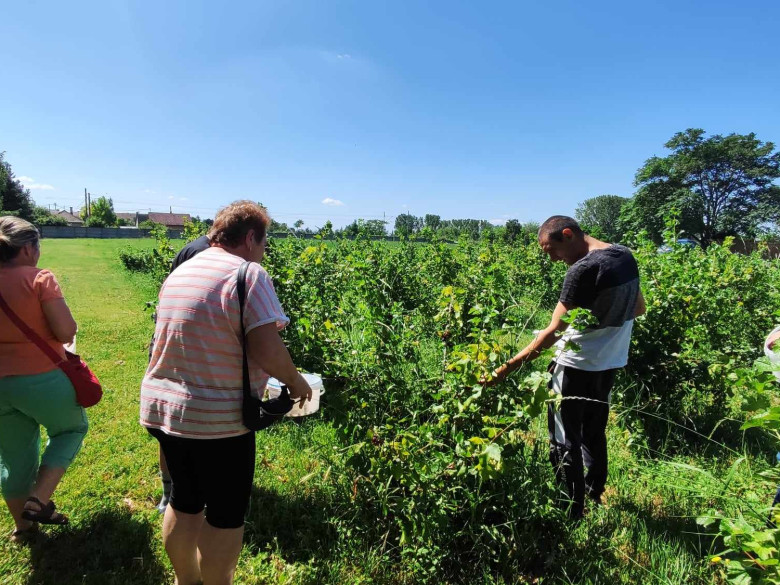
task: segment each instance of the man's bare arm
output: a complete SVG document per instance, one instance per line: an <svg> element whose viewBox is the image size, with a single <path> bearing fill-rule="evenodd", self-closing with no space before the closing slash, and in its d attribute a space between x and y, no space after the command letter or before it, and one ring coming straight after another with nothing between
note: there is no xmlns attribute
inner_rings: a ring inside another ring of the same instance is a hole
<svg viewBox="0 0 780 585"><path fill-rule="evenodd" d="M634 318L638 317L646 313L646 305L640 288L638 295L634 311Z"/></svg>
<svg viewBox="0 0 780 585"><path fill-rule="evenodd" d="M533 341L521 351L496 370L493 379L488 383L491 385L503 381L508 374L522 366L524 363L529 362L535 359L545 350L552 346L560 338L560 333L568 327L568 323L563 320L564 315L575 306L568 306L559 302L554 311L549 325L537 335Z"/></svg>

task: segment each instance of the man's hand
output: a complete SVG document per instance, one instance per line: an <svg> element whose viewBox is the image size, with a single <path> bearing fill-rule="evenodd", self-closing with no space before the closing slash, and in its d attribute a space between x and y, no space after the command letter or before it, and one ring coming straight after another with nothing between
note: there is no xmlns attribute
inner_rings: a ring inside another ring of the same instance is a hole
<svg viewBox="0 0 780 585"><path fill-rule="evenodd" d="M303 377L299 373L294 384L287 384L290 397L293 401L297 401L298 408L302 408L305 402L311 400L312 396L312 389Z"/></svg>
<svg viewBox="0 0 780 585"><path fill-rule="evenodd" d="M509 373L509 368L507 364L503 364L493 372L492 378L488 380L488 378L484 377L480 380L480 384L482 384L486 387L491 387L499 384L504 381Z"/></svg>

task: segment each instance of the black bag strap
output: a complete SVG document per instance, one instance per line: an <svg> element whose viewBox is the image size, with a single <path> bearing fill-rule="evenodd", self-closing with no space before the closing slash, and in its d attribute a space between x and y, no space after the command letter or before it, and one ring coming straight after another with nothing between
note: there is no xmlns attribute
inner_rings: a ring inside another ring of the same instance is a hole
<svg viewBox="0 0 780 585"><path fill-rule="evenodd" d="M246 294L246 275L250 262L247 261L242 263L238 270L237 279L237 290L240 312L240 319L243 368L243 380L242 384L244 401L251 399L251 384L248 363L246 344L244 318L244 309Z"/></svg>
<svg viewBox="0 0 780 585"><path fill-rule="evenodd" d="M246 299L246 275L250 262L246 261L239 267L236 287L240 310L243 378L242 385L243 394L242 409L243 425L253 431L261 430L282 419L284 415L292 409L294 403L290 397L287 387L283 386L280 394L277 398L263 401L251 395L251 386L246 345L246 335L244 321L244 307Z"/></svg>

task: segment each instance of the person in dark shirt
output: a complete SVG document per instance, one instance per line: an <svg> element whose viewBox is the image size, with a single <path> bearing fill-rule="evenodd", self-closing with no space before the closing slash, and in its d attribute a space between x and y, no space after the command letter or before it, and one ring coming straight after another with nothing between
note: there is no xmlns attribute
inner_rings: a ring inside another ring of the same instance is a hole
<svg viewBox="0 0 780 585"><path fill-rule="evenodd" d="M210 247L209 238L205 235L190 242L183 247L175 257L171 265L170 274L182 264ZM170 498L172 483L166 460L161 448L159 451L159 462L160 474L163 490L163 494L161 499L157 506L158 512L164 514ZM149 355L150 361L154 346L154 337L152 339L149 350Z"/></svg>
<svg viewBox="0 0 780 585"><path fill-rule="evenodd" d="M494 385L504 380L508 374L540 355L542 351L556 345L557 351L549 370L552 375L550 386L562 399L548 406L548 428L550 440L550 456L559 484L566 493L570 517L578 519L583 515L585 493L599 504L607 478L607 450L606 431L610 395L616 371L626 365L634 318L645 313L645 306L639 285L639 271L635 260L628 248L600 241L584 233L576 221L568 216L553 216L543 223L539 231L539 244L553 261L563 261L569 266L558 302L549 325L524 349L496 370L491 378L484 380L485 385ZM583 327L570 325L562 318L575 308L587 309L592 315L591 324Z"/></svg>
<svg viewBox="0 0 780 585"><path fill-rule="evenodd" d="M172 272L183 263L210 247L209 238L205 235L204 235L190 242L182 248L173 260L170 272Z"/></svg>

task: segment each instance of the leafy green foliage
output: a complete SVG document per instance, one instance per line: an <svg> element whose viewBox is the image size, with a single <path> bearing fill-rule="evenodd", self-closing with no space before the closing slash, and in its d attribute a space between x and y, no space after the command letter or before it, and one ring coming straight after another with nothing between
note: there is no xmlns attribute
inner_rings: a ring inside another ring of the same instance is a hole
<svg viewBox="0 0 780 585"><path fill-rule="evenodd" d="M36 225L41 226L45 225L64 226L68 225L67 220L63 217L59 215L53 214L50 210L45 207L39 206L35 206L33 211L32 222Z"/></svg>
<svg viewBox="0 0 780 585"><path fill-rule="evenodd" d="M416 217L408 213L397 215L394 226L395 235L403 237L408 237L419 232L424 225L423 218Z"/></svg>
<svg viewBox="0 0 780 585"><path fill-rule="evenodd" d="M622 231L620 221L621 211L629 199L615 195L600 195L587 199L579 204L575 212L575 217L585 232L599 239L616 243L622 240Z"/></svg>
<svg viewBox="0 0 780 585"><path fill-rule="evenodd" d="M4 157L5 153L0 151L0 215L13 215L21 217L28 220L32 220L33 216L33 202L30 195L30 191L23 186L21 182L16 179L10 164Z"/></svg>
<svg viewBox="0 0 780 585"><path fill-rule="evenodd" d="M209 229L209 225L205 222L196 217L191 218L185 218L184 224L184 228L182 233L182 237L186 242L190 242L206 234Z"/></svg>
<svg viewBox="0 0 780 585"><path fill-rule="evenodd" d="M530 340L532 329L544 325L557 298L566 266L551 263L530 234L510 244L499 237L463 238L456 244L403 242L393 245L366 239L329 241L271 240L264 262L291 321L283 336L297 366L323 374L328 390L326 412L335 426L345 458L350 504L333 524L341 539L359 530L368 541L382 543L383 554L411 569L416 581L435 581L445 574L457 580L464 565L528 568L548 543L555 542L563 529L543 443L535 439L532 426L550 399L543 359L497 388L485 389L478 381ZM744 404L763 405L769 389L764 378L748 372L775 317L779 287L777 262L730 254L726 245L695 251L672 244L672 252L659 255L651 241L635 242L649 313L636 322L630 365L617 391L624 403L630 439L641 446L646 438L634 425L651 435L670 432L652 425L660 418L669 418L706 435L724 415L739 411ZM161 234L148 266L161 280L165 276L174 252ZM592 315L584 310L569 315L577 328L592 325ZM670 226L669 241L676 240L674 226Z"/></svg>
<svg viewBox="0 0 780 585"><path fill-rule="evenodd" d="M736 514L727 514L715 508L698 518L697 523L707 529L717 528L717 533L726 548L711 556L711 563L722 568L721 572L726 581L738 585L758 584L763 585L780 584L780 509L775 507L767 511L763 506L757 509L747 505L741 505ZM729 375L730 379L738 385L753 387L752 400L743 402L741 409L751 415L742 426L742 430L756 429L761 430L774 440L774 445L780 443L780 406L770 404L777 391L777 383L773 374L774 367L763 358L750 367L742 368ZM775 468L761 474L764 479L772 480L776 486L780 482L780 472Z"/></svg>
<svg viewBox="0 0 780 585"><path fill-rule="evenodd" d="M356 237L360 236L369 237L383 237L387 235L386 226L386 221L375 219L367 220L361 219L357 219L340 230L336 230L336 235L342 235L348 237Z"/></svg>
<svg viewBox="0 0 780 585"><path fill-rule="evenodd" d="M116 214L113 207L113 202L111 198L102 196L91 202L90 210L88 214L85 206L80 212L81 218L85 218L85 227L114 227L118 225Z"/></svg>
<svg viewBox="0 0 780 585"><path fill-rule="evenodd" d="M681 229L701 242L705 247L711 242L727 236L754 236L762 222L777 221L780 216L780 188L773 183L780 175L780 152L774 151L774 143L759 141L753 133L745 135L734 134L705 137L702 129L688 129L673 136L664 146L672 152L666 157L652 156L636 174L635 184L640 188L623 215L625 222L635 233L645 228L657 242L663 230L663 217L673 209L681 211Z"/></svg>
<svg viewBox="0 0 780 585"><path fill-rule="evenodd" d="M119 258L126 270L148 273L159 287L170 272L172 262L176 252L170 241L167 228L160 224L153 224L150 235L156 240L156 247L151 250L140 250L130 245L119 250Z"/></svg>
<svg viewBox="0 0 780 585"><path fill-rule="evenodd" d="M739 414L742 401L751 399L756 387L736 384L741 368L749 367L759 354L764 336L775 326L775 312L780 303L780 263L762 259L760 251L747 256L730 253L728 240L722 245L713 244L706 250L676 245L676 226L671 224L666 236L671 252L659 255L653 243L640 244L636 251L642 277L642 287L647 306L647 314L635 323L627 376L630 381L623 399L648 414L646 430L651 437L669 432L668 426L658 421L658 416L676 421L694 429L710 429L725 417ZM723 424L718 429L736 431L735 425Z"/></svg>

